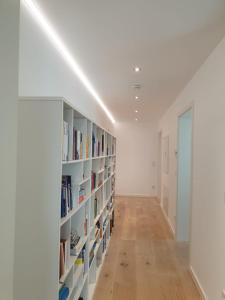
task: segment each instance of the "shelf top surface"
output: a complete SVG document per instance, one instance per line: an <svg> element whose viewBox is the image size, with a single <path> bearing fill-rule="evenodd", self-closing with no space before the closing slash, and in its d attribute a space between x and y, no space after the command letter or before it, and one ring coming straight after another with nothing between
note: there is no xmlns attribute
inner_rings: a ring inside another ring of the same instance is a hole
<svg viewBox="0 0 225 300"><path fill-rule="evenodd" d="M19 97L19 101L57 101L62 102L65 108L72 109L81 117L86 119L94 124L98 127L103 130L114 138L116 138L110 131L104 128L98 124L94 121L89 118L71 103L71 101L67 100L65 97L61 96L34 96L26 96L24 97Z"/></svg>

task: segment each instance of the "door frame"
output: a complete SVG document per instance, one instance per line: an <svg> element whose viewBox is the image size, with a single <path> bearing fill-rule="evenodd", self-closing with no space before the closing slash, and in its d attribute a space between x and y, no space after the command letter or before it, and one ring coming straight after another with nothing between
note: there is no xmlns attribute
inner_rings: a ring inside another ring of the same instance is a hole
<svg viewBox="0 0 225 300"><path fill-rule="evenodd" d="M158 192L157 192L160 205L161 205L162 199L162 131L158 131L158 163L157 182Z"/></svg>
<svg viewBox="0 0 225 300"><path fill-rule="evenodd" d="M192 142L191 149L191 167L190 192L190 203L189 224L189 264L190 262L191 253L192 235L192 218L193 198L193 174L194 160L193 156L194 152L194 117L195 109L193 101L192 103L188 105L184 108L178 112L176 122L177 120L177 137L176 164L176 213L176 220L175 237L176 241L177 239L177 222L178 202L178 154L179 148L178 150L179 144L179 118L187 112L190 111L192 112L192 131L191 144Z"/></svg>

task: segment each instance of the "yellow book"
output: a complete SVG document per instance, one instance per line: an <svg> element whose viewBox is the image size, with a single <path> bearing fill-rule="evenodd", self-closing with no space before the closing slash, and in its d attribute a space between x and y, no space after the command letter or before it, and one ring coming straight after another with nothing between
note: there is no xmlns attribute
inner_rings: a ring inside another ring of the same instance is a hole
<svg viewBox="0 0 225 300"><path fill-rule="evenodd" d="M82 265L83 263L83 258L78 258L75 262L76 265Z"/></svg>
<svg viewBox="0 0 225 300"><path fill-rule="evenodd" d="M88 158L89 148L89 140L87 135L86 137L86 158Z"/></svg>

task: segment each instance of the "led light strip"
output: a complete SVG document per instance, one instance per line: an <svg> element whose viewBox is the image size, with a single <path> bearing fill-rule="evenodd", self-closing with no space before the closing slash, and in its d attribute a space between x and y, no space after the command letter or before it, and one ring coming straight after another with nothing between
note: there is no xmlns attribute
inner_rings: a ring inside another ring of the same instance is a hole
<svg viewBox="0 0 225 300"><path fill-rule="evenodd" d="M34 4L32 0L21 0L25 6L35 19L44 32L48 37L54 46L61 55L64 60L83 84L104 111L112 123L116 123L114 118L94 88L89 80L73 57L69 50L64 43L53 27L48 21L47 19L38 7Z"/></svg>

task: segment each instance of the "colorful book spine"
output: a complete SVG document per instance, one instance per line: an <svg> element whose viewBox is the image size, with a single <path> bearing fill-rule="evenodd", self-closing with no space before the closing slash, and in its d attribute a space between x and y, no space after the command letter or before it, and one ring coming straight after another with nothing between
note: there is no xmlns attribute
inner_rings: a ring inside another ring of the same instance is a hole
<svg viewBox="0 0 225 300"><path fill-rule="evenodd" d="M84 187L80 187L79 194L79 204L83 202L85 199L85 194L86 196L85 192L85 188Z"/></svg>
<svg viewBox="0 0 225 300"><path fill-rule="evenodd" d="M60 263L59 270L60 268L59 278L60 278L64 275L65 271L69 266L70 249L70 245L69 240L63 239L61 239L60 242Z"/></svg>
<svg viewBox="0 0 225 300"><path fill-rule="evenodd" d="M59 294L59 300L64 300L68 299L69 293L69 288L65 286L64 286L60 289Z"/></svg>
<svg viewBox="0 0 225 300"><path fill-rule="evenodd" d="M95 157L95 136L93 131L92 136L92 157Z"/></svg>
<svg viewBox="0 0 225 300"><path fill-rule="evenodd" d="M86 158L88 158L89 154L89 139L87 135L86 137Z"/></svg>
<svg viewBox="0 0 225 300"><path fill-rule="evenodd" d="M102 134L102 155L104 155L104 134Z"/></svg>
<svg viewBox="0 0 225 300"><path fill-rule="evenodd" d="M94 172L92 172L91 179L91 190L93 191L96 187L96 173Z"/></svg>
<svg viewBox="0 0 225 300"><path fill-rule="evenodd" d="M84 137L82 133L78 130L75 128L74 127L74 132L73 137L74 141L73 142L73 159L76 160L83 159L85 157L84 154Z"/></svg>
<svg viewBox="0 0 225 300"><path fill-rule="evenodd" d="M71 176L64 175L62 176L61 193L61 218L65 217L73 208L72 190Z"/></svg>

